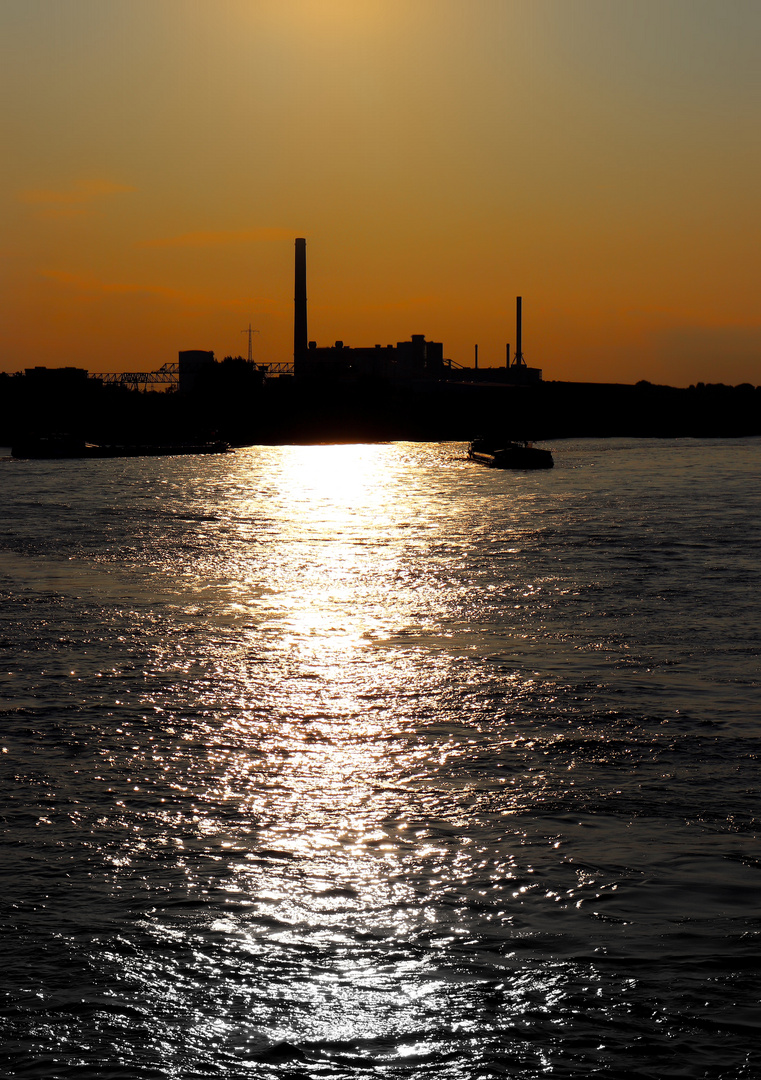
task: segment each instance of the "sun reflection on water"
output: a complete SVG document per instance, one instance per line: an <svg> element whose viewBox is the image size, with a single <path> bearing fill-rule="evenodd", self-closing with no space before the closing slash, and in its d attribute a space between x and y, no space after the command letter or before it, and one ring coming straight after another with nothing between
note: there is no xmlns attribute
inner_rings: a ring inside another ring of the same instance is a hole
<svg viewBox="0 0 761 1080"><path fill-rule="evenodd" d="M404 1016L411 1003L429 1001L447 981L431 979L429 964L411 955L408 942L435 933L440 949L459 936L451 926L443 927L426 891L467 873L467 857L435 843L423 844L407 822L411 799L428 799L423 775L430 752L417 735L419 708L438 680L446 679L447 659L441 658L422 671L411 652L378 647L378 640L418 619L436 590L423 576L409 576L406 521L424 508L408 505L412 494L397 478L398 453L385 447L293 447L282 453L271 493L278 529L265 522L242 536L253 541L249 557L240 549L218 552L218 596L244 624L239 635L223 636L209 662L214 675L201 690L198 706L226 701L223 741L235 740L239 750L209 753L209 768L217 778L199 793L210 810L194 826L207 846L214 840L226 871L217 882L231 903L244 904L240 915L215 921L212 932L227 938L226 951L266 962L265 981L276 984L290 965L299 975L285 993L294 1017L269 1028L270 1037L286 1040L300 1036L349 1042L405 1030ZM232 807L250 826L231 830L216 807ZM186 850L183 855L191 883L196 873ZM330 961L295 960L325 952ZM255 518L241 495L241 516ZM415 795L416 771L424 787Z"/></svg>
<svg viewBox="0 0 761 1080"><path fill-rule="evenodd" d="M757 895L751 820L734 817L751 787L752 744L723 713L727 671L749 675L734 653L695 653L700 626L681 636L673 619L661 641L681 680L692 680L695 717L666 715L664 686L651 678L653 621L635 613L654 572L688 590L705 537L696 525L689 562L652 548L647 573L628 583L619 566L640 567L635 521L622 545L606 495L571 497L562 470L542 478L476 471L446 446L252 448L217 461L99 463L110 483L84 493L93 476L82 466L81 515L72 512L45 541L31 534L14 580L22 599L3 597L26 634L20 660L8 656L3 724L14 869L6 883L27 962L30 1007L11 1001L9 1016L28 1046L30 1030L62 1076L85 1062L85 1038L123 1075L371 1076L569 1075L629 1068L631 1046L645 1047L662 1028L672 1058L695 1071L705 1067L691 1041L722 1013L738 1026L737 1001L754 1006L747 965L734 983L723 953L743 949L737 927L755 932L742 900ZM695 981L675 1000L667 977L655 976L666 953ZM592 1026L620 1044L615 1057L589 1055ZM692 518L678 515L669 527L680 544ZM555 1067L570 1038L577 1041L565 1073ZM732 585L733 610L744 603L740 575ZM683 1013L676 1041L669 1002ZM66 573L50 573L63 547ZM637 1058L647 1075L665 1071Z"/></svg>
<svg viewBox="0 0 761 1080"><path fill-rule="evenodd" d="M298 507L308 501L314 505L323 502L339 506L350 504L355 508L370 503L376 506L383 503L387 485L389 461L385 446L367 445L354 445L295 446L285 449L279 474L279 486L287 491L288 500Z"/></svg>
<svg viewBox="0 0 761 1080"><path fill-rule="evenodd" d="M329 677L325 664L344 665L373 632L392 621L395 599L392 590L378 590L379 580L394 573L395 556L387 532L393 520L394 505L389 493L388 454L376 446L292 447L284 458L278 482L291 510L290 535L282 538L283 564L279 577L278 600L285 639L304 661L313 661Z"/></svg>

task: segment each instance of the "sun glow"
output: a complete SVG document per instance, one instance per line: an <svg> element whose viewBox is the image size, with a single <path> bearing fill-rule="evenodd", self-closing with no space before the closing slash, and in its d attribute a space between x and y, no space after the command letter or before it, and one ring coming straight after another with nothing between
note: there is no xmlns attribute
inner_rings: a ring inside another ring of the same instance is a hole
<svg viewBox="0 0 761 1080"><path fill-rule="evenodd" d="M350 445L328 445L324 446L294 447L290 454L290 468L286 473L286 482L290 491L300 490L303 499L307 501L310 513L318 507L325 511L331 506L340 508L340 513L345 513L347 506L362 506L378 500L374 494L382 478L378 447Z"/></svg>
<svg viewBox="0 0 761 1080"><path fill-rule="evenodd" d="M241 7L241 16L264 21L276 30L280 28L288 34L291 39L308 39L314 43L330 41L340 45L375 34L403 14L406 5L390 3L386 0L309 0L292 0L288 3L276 0L260 5L252 13L250 4L247 0Z"/></svg>

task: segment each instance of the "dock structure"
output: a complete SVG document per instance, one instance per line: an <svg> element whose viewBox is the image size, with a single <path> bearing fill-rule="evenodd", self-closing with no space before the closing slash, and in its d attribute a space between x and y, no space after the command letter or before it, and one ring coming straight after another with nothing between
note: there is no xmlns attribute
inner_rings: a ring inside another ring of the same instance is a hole
<svg viewBox="0 0 761 1080"><path fill-rule="evenodd" d="M161 384L179 386L180 376L180 368L179 363L166 363L159 370L147 372L118 372L90 373L88 378L100 381L104 384L125 386L131 388L146 389L148 385Z"/></svg>
<svg viewBox="0 0 761 1080"><path fill-rule="evenodd" d="M257 365L258 369L264 373L265 377L284 374L287 375L293 375L294 371L294 362L277 362L275 363L266 363Z"/></svg>

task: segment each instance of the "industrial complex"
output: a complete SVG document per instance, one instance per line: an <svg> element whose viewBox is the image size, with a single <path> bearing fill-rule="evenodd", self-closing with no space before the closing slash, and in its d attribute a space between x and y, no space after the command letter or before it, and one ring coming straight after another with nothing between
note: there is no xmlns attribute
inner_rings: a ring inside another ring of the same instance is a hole
<svg viewBox="0 0 761 1080"><path fill-rule="evenodd" d="M306 239L297 237L295 244L294 343L292 363L256 363L256 369L266 378L287 376L298 380L340 382L369 378L399 383L423 380L452 380L463 382L477 374L482 380L484 369L478 372L477 345L473 369L444 358L443 343L426 340L424 334L412 334L410 339L393 344L356 347L337 339L332 346L320 346L308 336ZM181 392L193 392L202 374L216 363L214 351L202 350L179 351L178 362L165 364L157 371L138 371L91 373L89 377L108 385L120 385L141 389L157 386L174 386ZM505 368L487 369L490 373L500 370L501 381L522 385L541 382L542 370L527 367L522 352L522 298L516 297L516 347L512 358L507 345ZM248 362L252 364L250 347Z"/></svg>
<svg viewBox="0 0 761 1080"><path fill-rule="evenodd" d="M293 374L300 379L328 379L375 378L398 382L421 380L463 379L463 373L468 370L444 357L443 343L426 340L425 334L413 334L409 340L383 346L351 347L338 340L332 346L324 347L308 339L306 239L296 238L295 246L294 335ZM541 382L542 370L526 367L521 348L522 320L522 300L518 296L516 310L517 346L512 360L507 345L506 368L510 381L523 384ZM477 353L473 371L477 370Z"/></svg>
<svg viewBox="0 0 761 1080"><path fill-rule="evenodd" d="M571 436L654 435L748 435L761 433L761 387L700 384L682 389L641 382L636 385L544 382L541 369L528 367L522 353L522 298L516 297L515 349L507 346L504 366L478 369L477 346L472 367L447 359L443 345L418 332L394 344L353 346L339 339L327 346L308 339L306 239L295 239L295 262L292 361L252 362L250 326L248 358L229 356L218 362L210 350L186 350L157 370L92 373L75 367L35 367L16 374L0 374L0 444L8 445L29 438L64 434L95 443L196 444L221 439L233 444L381 440L471 440L478 436L514 440L538 440Z"/></svg>

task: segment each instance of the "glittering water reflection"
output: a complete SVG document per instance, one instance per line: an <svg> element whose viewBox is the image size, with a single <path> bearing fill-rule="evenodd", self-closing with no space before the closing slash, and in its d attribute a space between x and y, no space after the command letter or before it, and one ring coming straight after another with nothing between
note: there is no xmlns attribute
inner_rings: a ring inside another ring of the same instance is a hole
<svg viewBox="0 0 761 1080"><path fill-rule="evenodd" d="M593 449L542 477L474 469L455 446L398 446L261 448L210 461L103 462L98 487L90 463L27 463L0 536L4 581L12 583L3 610L22 633L7 674L8 812L18 843L10 850L12 925L26 952L6 968L14 989L5 1022L29 1062L17 1075L51 1075L84 1068L100 1076L286 1075L555 1076L628 1068L631 1045L640 1045L641 1075L676 1075L674 1062L726 1061L742 1077L755 997L744 959L760 931L753 909L758 869L752 853L755 735L746 722L758 700L748 553L759 527L740 462L726 459L719 486L686 495L653 449L639 466L614 461L600 480ZM48 526L23 503L33 485ZM715 598L734 612L729 637Z"/></svg>

